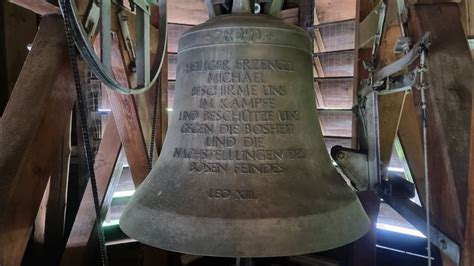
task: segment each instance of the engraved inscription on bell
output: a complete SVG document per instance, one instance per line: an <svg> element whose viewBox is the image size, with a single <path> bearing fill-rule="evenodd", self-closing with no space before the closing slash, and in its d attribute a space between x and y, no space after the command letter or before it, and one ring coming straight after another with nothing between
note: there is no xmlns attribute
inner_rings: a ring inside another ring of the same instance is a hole
<svg viewBox="0 0 474 266"><path fill-rule="evenodd" d="M268 58L245 58L245 53L238 58L227 58L212 60L189 61L185 59L179 63L179 71L184 72L195 82L186 86L184 93L189 103L176 110L177 114L172 117L180 128L179 134L192 134L193 142L185 142L173 148L173 157L182 159L189 173L212 174L225 175L221 178L233 179L242 174L257 176L267 174L285 174L288 170L287 161L305 159L305 143L291 140L295 130L302 130L304 125L301 121L300 115L302 106L286 104L289 93L295 91L291 84L278 82L278 75L286 76L295 72L293 59L276 59L270 54ZM223 190L222 195L210 198L239 199L242 197L232 197L230 191ZM277 138L284 144L277 148L274 142ZM257 195L253 194L248 199L257 199Z"/></svg>

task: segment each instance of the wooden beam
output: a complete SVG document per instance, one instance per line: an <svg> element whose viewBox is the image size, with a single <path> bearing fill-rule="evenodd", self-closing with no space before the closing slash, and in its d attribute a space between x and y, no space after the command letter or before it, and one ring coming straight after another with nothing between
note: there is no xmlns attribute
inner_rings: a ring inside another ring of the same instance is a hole
<svg viewBox="0 0 474 266"><path fill-rule="evenodd" d="M0 10L3 6L4 11L0 11L0 77L1 82L0 86L0 114L6 106L9 96L21 71L22 68L29 51L28 52L27 46L32 43L38 28L37 16L29 11L18 6L5 1L1 1Z"/></svg>
<svg viewBox="0 0 474 266"><path fill-rule="evenodd" d="M363 20L360 24L358 32L359 34L359 38L358 47L361 48L371 48L373 44L374 39L378 29L379 19L379 12L377 12L377 5Z"/></svg>
<svg viewBox="0 0 474 266"><path fill-rule="evenodd" d="M423 203L425 198L425 189L424 170L423 151L422 138L420 129L421 123L419 119L419 110L415 110L415 105L412 93L407 95L403 109L398 129L398 136L404 152L408 166L413 177L421 202Z"/></svg>
<svg viewBox="0 0 474 266"><path fill-rule="evenodd" d="M465 7L465 11L466 17L465 22L466 20L466 34L471 37L474 37L474 1L470 0L466 0L461 2L464 3Z"/></svg>
<svg viewBox="0 0 474 266"><path fill-rule="evenodd" d="M415 104L412 93L407 96L400 122L398 134L405 156L416 186L422 205L425 205L425 191L424 168L423 149L421 132L420 109ZM459 234L462 234L459 222L459 206L456 206L457 201L456 197L451 188L454 186L447 176L436 173L430 175L431 198L432 222L437 228L441 228L449 237L457 236L456 242L462 245ZM442 171L444 167L440 166L436 171ZM440 163L442 159L438 159L435 163ZM440 178L440 180L434 180L431 178Z"/></svg>
<svg viewBox="0 0 474 266"><path fill-rule="evenodd" d="M394 142L397 135L400 120L402 116L402 112L406 97L407 93L404 91L400 92L390 94L379 95L378 99L379 113L380 141L380 159L382 164L382 168L385 172L389 165L393 149Z"/></svg>
<svg viewBox="0 0 474 266"><path fill-rule="evenodd" d="M393 149L394 142L397 135L399 125L407 93L406 91L388 94L381 94L378 98L379 101L378 105L379 113L380 140L379 138L380 146L380 157L382 164L382 168L385 172L389 165ZM384 35L380 45L377 57L380 67L390 64L398 58L393 52L393 47L401 34L399 25L386 26Z"/></svg>
<svg viewBox="0 0 474 266"><path fill-rule="evenodd" d="M427 32L431 32L431 43L430 52L427 59L428 72L427 79L430 87L427 91L428 119L428 136L429 176L431 183L431 200L434 204L432 210L434 217L434 222L441 224L440 228L458 243L462 243L467 194L467 185L469 158L469 148L467 144L470 139L471 91L474 81L472 71L474 67L471 60L469 48L466 41L460 18L460 12L458 4L448 3L439 3L427 5L415 5L409 6L410 20L407 27L415 40L419 40ZM415 104L420 107L419 92L415 90L414 95ZM435 208L441 205L446 208Z"/></svg>
<svg viewBox="0 0 474 266"><path fill-rule="evenodd" d="M315 2L315 13L316 11L315 21L322 23L353 19L356 17L356 8L355 10L357 0L340 0L336 1L330 0L319 0Z"/></svg>
<svg viewBox="0 0 474 266"><path fill-rule="evenodd" d="M10 0L8 1L12 3L18 5L31 11L37 14L42 16L54 14L60 14L60 10L59 7L54 5L50 3L46 0Z"/></svg>
<svg viewBox="0 0 474 266"><path fill-rule="evenodd" d="M208 14L205 2L202 0L195 1L183 0L174 0L168 2L168 22L171 23L191 25L196 25L205 22L208 18Z"/></svg>
<svg viewBox="0 0 474 266"><path fill-rule="evenodd" d="M130 95L121 94L110 89L107 89L107 92L116 124L127 158L135 185L137 186L144 180L148 173L148 158L146 146L142 131L134 97ZM128 80L120 50L118 40L115 35L113 39L112 48L112 70L116 80L124 86L128 86Z"/></svg>
<svg viewBox="0 0 474 266"><path fill-rule="evenodd" d="M401 35L401 30L399 25L390 25L385 28L384 36L381 42L378 53L378 61L381 67L389 64L395 61L400 58L401 54L398 55L393 52L396 43Z"/></svg>
<svg viewBox="0 0 474 266"><path fill-rule="evenodd" d="M89 241L93 233L96 221L96 216L90 181L89 180L75 219L71 232L67 241L66 248L62 256L61 265L88 265L90 258L87 247ZM100 204L102 204L110 181L112 177L121 148L121 143L114 116L111 114L107 121L102 140L95 158L94 169L96 177Z"/></svg>
<svg viewBox="0 0 474 266"><path fill-rule="evenodd" d="M0 143L2 150L0 154L0 170L2 177L0 184L0 191L4 198L0 204L0 263L4 266L20 264L48 179L54 165L58 150L57 133L63 131L66 126L75 97L64 33L62 18L58 16L47 16L41 22L40 29L34 42L32 50L27 59L10 99L9 103L1 120Z"/></svg>
<svg viewBox="0 0 474 266"><path fill-rule="evenodd" d="M299 19L299 8L289 8L291 9L286 9L281 11L280 14L280 18L284 21L288 23L298 25ZM312 13L312 10L311 11Z"/></svg>
<svg viewBox="0 0 474 266"><path fill-rule="evenodd" d="M139 119L141 130L143 137L142 137L145 144L145 154L147 154L150 148L151 138L151 129L152 121L154 92L156 88L151 88L150 90L142 94L132 96L134 101L136 112ZM124 70L128 80L122 80L123 84L131 84L131 86L136 86L136 73L131 72L129 68L123 66L128 66L131 62L131 58L130 58L123 41L124 39L120 30L119 22L116 18L111 26L117 33L117 45L120 49L121 57L123 62L121 63L117 59L116 64L119 70L120 71ZM151 58L153 64L155 50L158 44L158 31L157 27L159 23L159 18L157 9L152 9L152 16L151 18L153 26L150 30L151 34L150 40L152 41L151 46ZM127 22L132 40L134 42L136 35L136 16L132 13L128 14ZM114 8L112 11L114 14L120 11Z"/></svg>
<svg viewBox="0 0 474 266"><path fill-rule="evenodd" d="M38 264L45 265L58 265L60 261L61 256L65 243L65 219L67 196L71 150L71 139L72 117L70 117L69 122L64 133L63 141L59 148L57 160L46 189L40 209L36 218L34 232L34 245L35 247L33 261Z"/></svg>
<svg viewBox="0 0 474 266"><path fill-rule="evenodd" d="M33 255L28 256L28 249L25 253L28 261L23 260L22 263L29 263L29 261L35 261L41 263L45 262L46 244L45 246L46 238L45 234L46 226L46 220L47 204L49 196L50 186L50 179L48 182L39 208L37 214L35 221L33 235L29 245L32 246L29 248L33 250L29 253Z"/></svg>
<svg viewBox="0 0 474 266"><path fill-rule="evenodd" d="M8 89L7 62L6 57L7 53L5 47L6 42L5 33L5 23L3 19L0 19L0 117L1 117L5 108L7 104L10 93ZM5 3L2 1L0 1L0 16L3 18L5 13Z"/></svg>
<svg viewBox="0 0 474 266"><path fill-rule="evenodd" d="M465 234L462 261L462 265L466 266L470 265L474 265L474 110L471 110L471 135L470 146L469 169L468 189L467 210L466 217Z"/></svg>
<svg viewBox="0 0 474 266"><path fill-rule="evenodd" d="M362 22L370 13L379 3L381 1L377 0L357 0L359 6L358 6L357 10L358 14L358 18L359 22Z"/></svg>

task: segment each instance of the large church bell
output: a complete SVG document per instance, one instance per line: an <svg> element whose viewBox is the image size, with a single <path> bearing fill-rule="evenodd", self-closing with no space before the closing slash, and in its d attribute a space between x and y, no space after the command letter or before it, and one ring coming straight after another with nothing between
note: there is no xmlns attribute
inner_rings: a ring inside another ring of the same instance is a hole
<svg viewBox="0 0 474 266"><path fill-rule="evenodd" d="M307 33L300 28L286 23L275 17L281 8L282 1L267 2L262 8L263 14L253 14L252 2L234 0L215 5L208 1L211 19L191 29L182 36L179 43L176 90L169 128L162 152L154 168L132 198L120 220L120 227L129 236L148 245L178 252L214 256L235 257L259 257L282 256L310 253L335 248L357 240L368 231L370 222L357 198L331 164L321 131L316 110L313 86L312 43Z"/></svg>

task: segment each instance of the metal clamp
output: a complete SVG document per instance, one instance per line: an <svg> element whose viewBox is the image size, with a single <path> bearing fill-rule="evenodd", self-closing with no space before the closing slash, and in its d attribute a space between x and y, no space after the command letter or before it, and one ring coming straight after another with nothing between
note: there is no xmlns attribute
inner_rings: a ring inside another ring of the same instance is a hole
<svg viewBox="0 0 474 266"><path fill-rule="evenodd" d="M378 70L374 74L373 78L376 82L376 80L382 80L397 73L405 68L412 63L420 56L422 49L427 49L430 45L430 34L428 31L423 37L406 55L392 63Z"/></svg>

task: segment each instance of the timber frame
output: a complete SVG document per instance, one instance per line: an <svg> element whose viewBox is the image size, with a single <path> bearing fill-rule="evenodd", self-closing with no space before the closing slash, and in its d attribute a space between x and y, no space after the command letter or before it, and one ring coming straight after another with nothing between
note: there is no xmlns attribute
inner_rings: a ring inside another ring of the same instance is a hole
<svg viewBox="0 0 474 266"><path fill-rule="evenodd" d="M358 77L354 84L358 87L362 80L370 78L367 66L379 69L396 61L403 56L394 54L393 50L396 45L405 42L404 35L410 37L413 43L422 39L425 34L430 33L430 44L427 57L428 70L427 79L428 133L427 137L428 153L428 176L430 183L430 209L432 225L431 234L432 242L441 250L443 265L472 265L472 235L473 219L466 216L466 211L472 215L472 176L469 172L470 152L468 144L472 138L470 119L471 115L471 91L474 86L473 66L462 25L459 5L453 1L407 1L405 13L399 16L397 11L397 1L385 1L387 6L384 29L381 42L377 51L366 45L377 41L378 30L381 26L377 19L380 13L379 1L367 1L359 0L358 5L358 19L356 41L357 49L355 67ZM425 205L424 170L420 94L420 90L414 89L407 92L379 94L378 118L380 131L378 140L381 162L380 170L382 174L386 171L390 154L395 140L398 136L404 150L408 164L423 205ZM426 232L423 215L411 202L402 202L395 198L384 198L385 201L401 214L420 231ZM377 65L370 64L374 50ZM363 132L355 140L363 140ZM367 148L362 141L362 149ZM439 239L443 234L444 240ZM414 67L407 70L414 71Z"/></svg>
<svg viewBox="0 0 474 266"><path fill-rule="evenodd" d="M95 215L89 183L86 188L69 236L64 235L66 195L70 161L74 150L71 146L71 136L75 97L62 20L58 7L46 0L8 0L42 16L39 30L7 104L0 121L0 171L2 175L0 182L0 195L7 195L0 203L0 265L7 266L21 264L34 226L34 241L47 243L45 253L57 248L60 252L52 253L50 258L35 257L47 264L85 265L97 259L95 245ZM407 6L407 33L416 41L427 32L431 32L432 40L428 62L430 71L428 96L429 120L429 176L431 184L432 216L434 227L461 248L458 261L452 261L449 256L443 255L443 265L474 265L474 112L471 107L473 82L473 67L469 49L465 41L465 33L473 37L474 27L471 19L463 20L465 30L460 22L461 15L457 1L441 0L416 0ZM148 173L148 152L154 98L158 96L159 106L156 124L155 150L160 151L167 130L168 87L173 81L173 76L168 77L168 60L177 57L172 46L163 66L159 95L152 90L144 95L126 96L107 91L113 106L96 159L95 167L101 203L107 205L110 190L117 180L117 167L127 155L135 185L139 185ZM400 139L420 197L424 199L424 177L420 114L420 93L415 90L409 93L397 93L378 96L380 129L380 159L383 169L387 168L395 138ZM207 19L207 13L201 5L182 0L170 2L170 21L177 28L198 24ZM375 226L369 233L350 247L354 265L375 266ZM393 18L386 25L377 56L379 62L385 66L399 58L391 50L401 35L401 29ZM288 1L287 9L281 13L287 21L299 24L309 31L313 30L310 19L314 8L314 1L296 1ZM354 88L358 87L361 80L369 78L362 62L370 60L371 51L365 44L372 41L356 33L356 47ZM112 51L119 60L113 62L113 73L125 84L130 82L129 63L126 50L115 38ZM365 28L374 26L369 16L379 2L374 0L357 0L356 32L373 31ZM137 246L143 257L143 266L158 261L178 265L175 254L144 246ZM375 225L381 200L373 192L361 192L358 197ZM81 14L87 14L88 0L78 0ZM4 60L5 47L1 46L5 37L1 31L0 36L0 60ZM49 229L45 221L52 221L60 231ZM358 147L360 136L353 134L354 149ZM57 239L62 239L64 246L56 246ZM8 94L1 90L0 101ZM358 132L357 123L353 123L353 132ZM121 38L121 32L116 28L116 38ZM316 32L315 43L321 44ZM397 1L387 0L389 6ZM466 8L474 6L471 0ZM0 69L1 78L6 70Z"/></svg>

